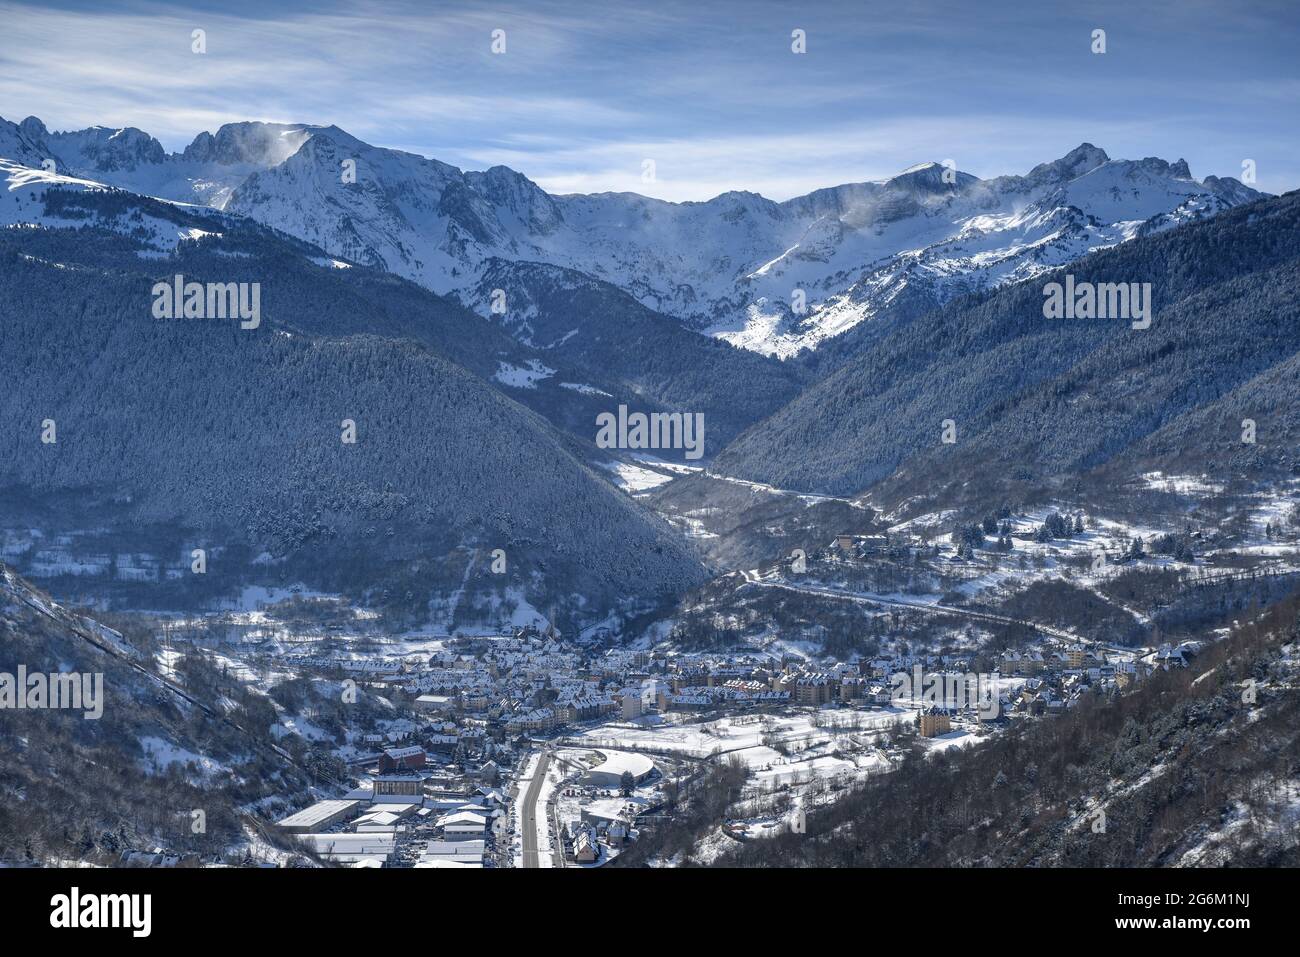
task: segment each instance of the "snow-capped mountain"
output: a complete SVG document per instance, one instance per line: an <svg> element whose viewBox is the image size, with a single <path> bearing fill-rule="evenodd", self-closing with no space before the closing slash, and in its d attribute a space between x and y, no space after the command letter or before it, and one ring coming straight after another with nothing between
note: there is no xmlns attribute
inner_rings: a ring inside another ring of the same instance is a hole
<svg viewBox="0 0 1300 957"><path fill-rule="evenodd" d="M0 157L38 166L45 157L54 159L58 171L150 196L223 208L232 190L254 172L279 164L298 150L311 135L311 126L263 123L235 123L222 126L215 135L204 131L180 154L169 154L155 138L136 128L93 127L80 131L52 132L35 116L16 124L0 119Z"/></svg>
<svg viewBox="0 0 1300 957"><path fill-rule="evenodd" d="M865 192L837 216L827 214L810 225L804 238L778 259L746 278L751 296L743 316L710 330L740 346L785 355L811 347L899 304L912 311L937 307L961 294L1024 279L1133 238L1218 212L1261 195L1233 179L1194 180L1185 162L1109 160L1104 151L1085 143L1060 159L1034 168L1029 174L984 180L949 176L943 181L943 167L930 163ZM805 290L807 313L797 316L789 304L796 288Z"/></svg>
<svg viewBox="0 0 1300 957"><path fill-rule="evenodd" d="M39 139L35 141L29 137L22 127L0 118L0 158L5 158L17 164L33 167L48 166L47 160L56 162L54 157Z"/></svg>
<svg viewBox="0 0 1300 957"><path fill-rule="evenodd" d="M632 194L550 196L522 175L503 167L470 174L427 159L367 146L338 130L315 131L306 146L279 166L250 176L233 194L228 209L266 222L349 258L378 263L488 314L492 292L479 282L490 262L535 262L576 270L619 287L649 307L747 349L784 356L814 346L909 296L931 307L972 289L1024 278L1140 234L1218 211L1259 195L1233 179L1194 180L1184 162L1112 160L1088 143L1026 175L984 180L930 162L885 181L839 186L778 204L752 193L728 193L704 203L669 203ZM348 158L356 161L357 183L345 183L339 172ZM797 289L802 291L806 310L796 315Z"/></svg>
<svg viewBox="0 0 1300 957"><path fill-rule="evenodd" d="M334 127L239 122L200 136L181 154L167 154L153 138L135 129L51 133L34 117L16 125L0 121L0 154L27 166L53 155L62 172L163 198L217 206L305 239L340 257L385 268L524 330L510 303L530 302L539 264L572 272L546 275L551 286L578 272L620 288L650 308L743 348L783 357L811 348L869 319L930 309L966 292L1030 277L1095 250L1220 211L1261 195L1233 178L1196 180L1183 160L1115 160L1088 143L1025 174L984 180L937 163L923 163L886 180L836 186L778 203L753 193L729 192L706 202L670 203L633 194L551 195L506 166L473 173L419 155L371 146ZM504 312L492 308L496 289L505 289Z"/></svg>

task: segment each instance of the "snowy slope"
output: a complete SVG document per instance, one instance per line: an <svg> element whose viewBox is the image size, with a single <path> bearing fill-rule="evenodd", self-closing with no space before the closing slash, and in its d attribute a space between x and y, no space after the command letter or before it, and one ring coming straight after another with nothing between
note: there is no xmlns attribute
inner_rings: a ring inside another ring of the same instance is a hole
<svg viewBox="0 0 1300 957"><path fill-rule="evenodd" d="M93 220L96 225L139 240L149 247L140 255L170 253L182 242L218 232L226 218L206 207L167 203L152 203L94 181L21 165L0 157L0 227L21 227L78 228ZM82 193L110 197L114 194L129 200L116 209L111 203L87 207L68 200ZM200 220L185 215L186 210L202 214ZM199 228L194 221L201 221L210 228Z"/></svg>
<svg viewBox="0 0 1300 957"><path fill-rule="evenodd" d="M960 294L1023 279L1072 261L1093 250L1115 245L1150 231L1209 215L1259 195L1233 180L1193 180L1184 163L1168 164L1161 160L1113 161L1086 143L1054 163L1041 165L1028 175L982 181L971 178L948 184L930 178L904 189L896 178L850 205L832 222L823 220L804 242L747 280L750 297L743 314L713 326L710 331L740 346L785 356L810 347L879 314L904 297L911 297L912 308L940 306ZM806 291L808 314L795 316L788 304L795 288ZM926 169L941 176L941 168L932 164Z"/></svg>

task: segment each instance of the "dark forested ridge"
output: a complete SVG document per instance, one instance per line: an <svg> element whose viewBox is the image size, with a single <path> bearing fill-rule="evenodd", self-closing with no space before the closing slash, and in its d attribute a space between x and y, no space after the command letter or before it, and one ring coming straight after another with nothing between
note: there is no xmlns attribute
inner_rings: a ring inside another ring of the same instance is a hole
<svg viewBox="0 0 1300 957"><path fill-rule="evenodd" d="M417 610L431 582L466 574L466 556L446 557L464 546L506 549L511 575L492 584L555 596L576 592L607 598L666 594L701 580L700 564L669 528L588 469L575 455L571 441L483 379L512 340L483 321L400 280L314 264L298 247L226 224L227 236L184 244L173 259L141 258L128 239L98 231L14 230L2 240L0 380L13 385L0 400L0 480L11 503L25 489L70 515L78 501L100 502L99 521L174 524L224 548L242 544L280 559L299 556L331 584L347 578L354 588L399 583ZM177 272L197 281L262 282L262 326L242 331L234 320L159 320L151 317L151 286ZM47 418L57 423L57 443L39 441ZM345 418L356 422L356 444L340 441ZM474 375L448 356L478 369Z"/></svg>
<svg viewBox="0 0 1300 957"><path fill-rule="evenodd" d="M477 290L485 303L494 289L504 290L512 312L526 317L506 324L517 337L539 349L546 358L582 369L590 376L627 384L638 406L704 413L706 426L706 455L712 457L744 428L776 411L811 381L811 376L797 363L785 363L688 330L678 321L653 311L619 288L572 270L544 264L491 261Z"/></svg>
<svg viewBox="0 0 1300 957"><path fill-rule="evenodd" d="M1296 463L1297 392L1278 371L1300 351L1300 196L1294 193L1229 210L1216 217L1095 253L1065 269L991 293L964 298L869 343L852 360L733 442L716 462L721 471L789 488L847 494L860 491L900 471L897 487L908 492L982 474L1035 482L1095 468L1127 455L1131 467L1147 467L1194 456L1208 466L1288 472ZM1124 320L1045 320L1043 286L1069 272L1080 282L1151 282L1155 314L1150 329L1134 329ZM1259 404L1257 445L1244 449L1240 439L1243 399ZM957 443L941 444L942 421L956 424Z"/></svg>

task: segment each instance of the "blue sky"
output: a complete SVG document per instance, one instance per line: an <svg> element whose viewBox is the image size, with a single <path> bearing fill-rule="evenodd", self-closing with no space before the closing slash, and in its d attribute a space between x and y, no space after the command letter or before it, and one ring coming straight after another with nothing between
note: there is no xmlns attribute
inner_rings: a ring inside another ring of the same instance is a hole
<svg viewBox="0 0 1300 957"><path fill-rule="evenodd" d="M0 115L15 121L34 113L54 129L131 125L150 131L173 151L224 122L247 119L335 124L371 143L418 152L469 169L505 163L558 193L627 189L674 200L705 199L729 189L749 189L780 200L822 186L885 177L917 162L951 160L980 177L1022 171L1088 140L1117 157L1187 158L1194 175L1241 175L1242 160L1255 159L1259 188L1276 193L1300 186L1300 72L1296 67L1300 4L1185 1L1074 4L985 2L789 3L674 2L382 3L357 2L168 4L107 2L31 5L0 0ZM206 30L208 53L191 53L191 30ZM791 30L806 30L807 54L791 53ZM1090 34L1105 29L1107 53L1092 54ZM506 53L491 53L491 34L505 30ZM656 181L642 181L643 160L655 160Z"/></svg>

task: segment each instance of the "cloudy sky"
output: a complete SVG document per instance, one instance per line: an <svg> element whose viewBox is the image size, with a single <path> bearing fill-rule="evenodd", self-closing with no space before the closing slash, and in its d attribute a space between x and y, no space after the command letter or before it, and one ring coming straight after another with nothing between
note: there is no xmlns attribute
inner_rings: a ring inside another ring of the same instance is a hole
<svg viewBox="0 0 1300 957"><path fill-rule="evenodd" d="M748 189L780 200L823 186L887 176L917 162L953 160L964 170L982 176L1024 171L1087 140L1118 157L1187 158L1195 175L1241 175L1242 160L1255 159L1259 188L1276 193L1300 186L1300 72L1295 68L1300 3L1189 1L1072 4L1073 13L1039 1L733 3L722 0L491 3L246 2L180 4L95 2L23 4L0 0L0 116L16 121L34 113L55 130L97 125L141 127L173 151L224 122L252 119L337 125L371 143L425 154L468 169L506 163L558 193L629 189L674 200L705 199L729 189ZM207 54L191 52L193 30L206 31ZM1106 30L1106 53L1091 53L1094 29ZM805 30L807 53L791 52L794 29ZM505 31L505 53L492 53L494 30ZM641 178L645 159L655 162L655 182Z"/></svg>

